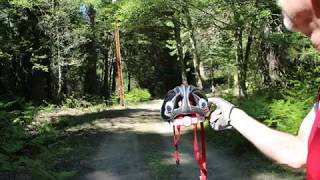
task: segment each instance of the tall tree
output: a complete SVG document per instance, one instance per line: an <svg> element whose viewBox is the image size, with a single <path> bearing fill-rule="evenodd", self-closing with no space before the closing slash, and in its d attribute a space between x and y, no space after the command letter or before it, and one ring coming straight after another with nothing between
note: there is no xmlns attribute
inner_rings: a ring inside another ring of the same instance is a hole
<svg viewBox="0 0 320 180"><path fill-rule="evenodd" d="M197 87L201 88L202 90L203 86L203 79L201 75L200 68L200 63L201 63L199 54L198 53L198 48L196 39L195 34L195 29L193 25L192 20L190 13L189 8L185 3L183 7L183 12L184 12L187 24L188 32L189 30L189 38L191 46L191 49L193 57L193 63L195 71L195 76Z"/></svg>
<svg viewBox="0 0 320 180"><path fill-rule="evenodd" d="M87 69L85 75L85 85L84 83L86 95L87 94L92 95L98 95L99 91L98 81L97 72L97 60L98 60L96 40L96 11L93 5L89 4L86 9L86 11L88 18L90 26L90 29L89 40L86 46L87 52L88 52L87 59Z"/></svg>

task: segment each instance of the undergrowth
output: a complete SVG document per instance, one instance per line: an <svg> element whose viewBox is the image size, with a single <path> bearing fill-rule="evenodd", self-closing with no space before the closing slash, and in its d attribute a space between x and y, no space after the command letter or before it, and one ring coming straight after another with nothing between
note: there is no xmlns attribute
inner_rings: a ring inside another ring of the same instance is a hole
<svg viewBox="0 0 320 180"><path fill-rule="evenodd" d="M63 100L60 106L45 102L41 105L36 106L22 98L9 99L5 98L0 98L0 177L2 173L20 174L29 174L34 179L72 179L79 173L71 168L60 169L60 166L64 158L70 150L71 146L68 145L63 138L65 134L65 128L71 123L67 122L68 118L64 120L63 116L76 115L87 113L101 112L111 108L118 104L118 100L115 96L110 101L106 101L102 98L96 97L85 97L81 98L69 97ZM147 89L135 89L125 94L126 104L134 104L150 100L151 96ZM56 113L62 113L61 117Z"/></svg>
<svg viewBox="0 0 320 180"><path fill-rule="evenodd" d="M73 98L66 99L61 106L58 106L46 103L40 106L35 106L31 103L27 102L22 98L10 99L6 99L2 98L0 101L0 174L7 173L15 175L21 174L27 174L34 179L39 179L43 180L48 179L72 179L78 173L71 169L63 169L59 168L64 155L68 152L68 148L60 138L63 137L64 133L63 127L59 129L59 119L51 117L54 113L65 110L75 109L80 112L98 112L104 110L108 107L105 103L100 103L96 101L80 100Z"/></svg>
<svg viewBox="0 0 320 180"><path fill-rule="evenodd" d="M294 87L295 88L279 90L276 95L267 93L262 93L260 92L252 95L245 99L240 100L230 95L223 96L224 98L231 102L254 118L272 128L295 135L297 134L302 121L307 114L312 108L315 101L315 96L316 88L312 88L305 85L298 85ZM220 132L215 132L207 126L208 129L206 133L207 139L212 145L217 146L226 147L225 149L231 154L229 155L245 157L246 161L259 161L259 163L252 163L260 166L253 168L268 169L274 172L278 172L288 177L294 177L304 179L304 172L294 172L290 170L284 170L283 167L275 165L265 157L247 140L239 133L235 130L227 130Z"/></svg>

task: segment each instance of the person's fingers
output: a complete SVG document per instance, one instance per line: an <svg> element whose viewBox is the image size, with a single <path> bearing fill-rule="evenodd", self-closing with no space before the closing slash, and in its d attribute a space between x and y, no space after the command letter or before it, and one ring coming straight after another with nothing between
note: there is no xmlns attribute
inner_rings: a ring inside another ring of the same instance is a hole
<svg viewBox="0 0 320 180"><path fill-rule="evenodd" d="M218 108L222 108L225 103L224 100L220 99L222 98L217 98L215 97L213 98L209 98L208 100L216 105Z"/></svg>
<svg viewBox="0 0 320 180"><path fill-rule="evenodd" d="M210 118L210 122L213 123L219 119L222 118L222 111L219 109L215 110L211 115Z"/></svg>
<svg viewBox="0 0 320 180"><path fill-rule="evenodd" d="M214 115L218 115L222 113L222 110L221 109L217 109L213 112L211 113Z"/></svg>
<svg viewBox="0 0 320 180"><path fill-rule="evenodd" d="M211 116L210 121L210 123L213 123L222 118L222 115L220 114L218 115Z"/></svg>
<svg viewBox="0 0 320 180"><path fill-rule="evenodd" d="M219 104L219 98L213 97L212 98L208 98L208 101L216 105L216 107L218 102Z"/></svg>
<svg viewBox="0 0 320 180"><path fill-rule="evenodd" d="M320 29L317 29L313 31L311 35L311 40L314 46L317 50L320 50Z"/></svg>

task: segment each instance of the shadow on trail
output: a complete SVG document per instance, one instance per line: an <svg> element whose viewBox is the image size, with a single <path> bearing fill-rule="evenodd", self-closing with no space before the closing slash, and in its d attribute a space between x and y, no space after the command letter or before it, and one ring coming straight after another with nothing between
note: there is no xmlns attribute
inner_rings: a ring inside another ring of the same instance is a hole
<svg viewBox="0 0 320 180"><path fill-rule="evenodd" d="M172 164L167 164L166 159L171 159L171 149L168 149L165 141L167 137L157 134L145 133L137 133L124 131L110 132L103 130L83 130L76 132L70 132L63 137L66 141L68 145L69 153L65 155L64 160L57 167L66 170L75 170L79 172L79 175L77 179L108 180L114 180L137 179L141 180L158 179L174 179L175 174L172 170L176 167Z"/></svg>
<svg viewBox="0 0 320 180"><path fill-rule="evenodd" d="M149 124L159 129L164 128L166 124L160 120L159 111L147 109L126 109L122 110L113 110L74 116L60 116L61 120L55 125L60 128L70 128L88 123L94 123L103 124L100 126L89 126L85 128L68 131L61 137L65 142L59 146L67 151L67 152L56 167L62 170L75 170L79 172L77 179L103 180L148 180L153 179L169 180L173 179L194 180L199 179L199 169L194 159L193 148L193 136L192 131L183 134L180 141L181 163L181 167L176 167L173 156L172 137L170 132L164 133L136 130L135 128L143 124ZM301 173L295 173L281 169L273 164L251 148L245 147L249 144L244 143L243 140L237 141L232 140L236 137L240 139L242 138L234 132L214 133L208 129L206 131L208 179L227 180L258 180L281 179L294 180L303 179ZM111 122L118 128L112 129L103 125ZM241 143L236 145L233 143Z"/></svg>
<svg viewBox="0 0 320 180"><path fill-rule="evenodd" d="M145 109L122 109L118 110L106 110L101 112L89 113L77 115L63 115L52 117L58 119L57 123L55 123L55 127L59 129L66 128L79 125L86 123L90 123L95 121L98 120L102 120L106 121L110 120L114 118L135 118L136 113L144 113L148 115L139 115L142 117L140 122L144 119L153 119L151 118L159 115L155 114L157 115L151 115L159 112L157 112L157 111ZM126 123L130 123L131 122L126 122Z"/></svg>

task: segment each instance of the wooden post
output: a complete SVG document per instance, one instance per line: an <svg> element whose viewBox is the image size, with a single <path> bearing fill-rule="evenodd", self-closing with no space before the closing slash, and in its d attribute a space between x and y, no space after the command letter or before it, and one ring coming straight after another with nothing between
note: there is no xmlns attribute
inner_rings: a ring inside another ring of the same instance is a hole
<svg viewBox="0 0 320 180"><path fill-rule="evenodd" d="M123 86L122 72L121 59L120 45L119 38L119 30L117 26L116 28L115 33L115 37L116 53L116 61L117 65L118 79L119 93L120 101L120 105L124 107L125 105L124 101Z"/></svg>
<svg viewBox="0 0 320 180"><path fill-rule="evenodd" d="M123 83L122 74L121 57L120 49L119 34L118 22L116 22L115 32L115 36L116 54L116 59L117 67L119 88L120 105L123 107L125 106L123 90ZM112 3L115 4L117 0L112 0Z"/></svg>

